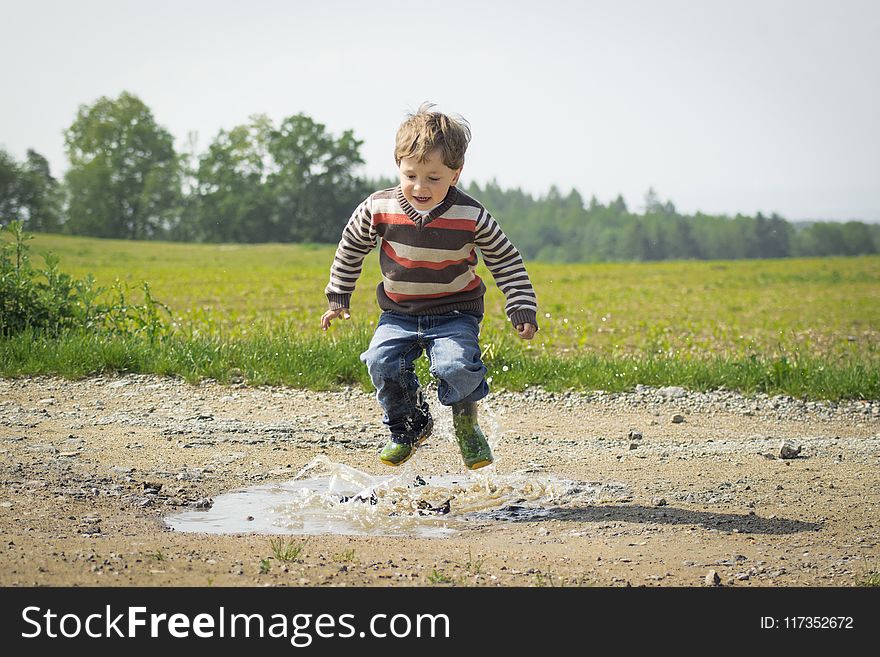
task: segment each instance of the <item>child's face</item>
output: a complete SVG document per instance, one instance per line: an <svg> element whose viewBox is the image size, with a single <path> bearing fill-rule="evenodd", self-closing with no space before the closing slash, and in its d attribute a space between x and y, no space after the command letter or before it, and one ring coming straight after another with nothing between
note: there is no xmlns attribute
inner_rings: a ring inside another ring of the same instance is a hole
<svg viewBox="0 0 880 657"><path fill-rule="evenodd" d="M457 183L462 169L452 170L443 163L441 153L439 149L430 153L426 161L420 162L415 158L410 157L401 159L399 166L400 172L400 182L403 193L408 202L418 210L427 210L441 203L447 195L449 188Z"/></svg>

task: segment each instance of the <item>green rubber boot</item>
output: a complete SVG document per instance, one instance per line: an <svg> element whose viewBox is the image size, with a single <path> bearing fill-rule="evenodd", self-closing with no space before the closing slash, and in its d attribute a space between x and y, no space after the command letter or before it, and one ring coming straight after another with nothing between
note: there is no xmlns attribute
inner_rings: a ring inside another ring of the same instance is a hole
<svg viewBox="0 0 880 657"><path fill-rule="evenodd" d="M398 466L404 463L411 457L415 450L415 445L408 442L400 442L401 437L397 436L393 436L385 445L380 454L380 460L387 465L394 466Z"/></svg>
<svg viewBox="0 0 880 657"><path fill-rule="evenodd" d="M410 436L393 435L383 448L380 454L380 460L387 465L398 466L406 462L415 452L416 447L421 446L431 434L433 427L433 421L429 413L418 421L421 425L414 428L415 434Z"/></svg>
<svg viewBox="0 0 880 657"><path fill-rule="evenodd" d="M473 402L460 402L452 405L453 423L456 438L466 467L471 470L475 470L491 464L494 460L489 445L485 436L478 424L477 411L477 404Z"/></svg>

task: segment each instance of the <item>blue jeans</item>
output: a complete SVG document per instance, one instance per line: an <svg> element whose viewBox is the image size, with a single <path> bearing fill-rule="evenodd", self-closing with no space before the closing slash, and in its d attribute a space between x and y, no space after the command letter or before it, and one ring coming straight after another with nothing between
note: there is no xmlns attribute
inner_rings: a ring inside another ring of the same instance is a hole
<svg viewBox="0 0 880 657"><path fill-rule="evenodd" d="M430 372L439 380L438 395L440 403L448 406L460 402L474 402L486 396L489 390L485 377L487 369L480 360L479 333L480 316L456 312L450 314L417 316L387 311L382 313L368 350L359 356L367 366L370 377L377 390L377 398L385 414L384 423L395 433L405 433L412 420L424 414L427 409L422 400L420 384L414 369L414 361L426 350L430 361Z"/></svg>

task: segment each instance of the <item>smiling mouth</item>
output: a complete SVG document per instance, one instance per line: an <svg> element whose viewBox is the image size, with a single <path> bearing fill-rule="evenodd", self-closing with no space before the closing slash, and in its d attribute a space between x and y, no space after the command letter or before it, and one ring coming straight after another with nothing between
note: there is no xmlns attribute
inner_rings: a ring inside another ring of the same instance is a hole
<svg viewBox="0 0 880 657"><path fill-rule="evenodd" d="M413 197L416 202L423 203L427 203L430 199L430 197L423 197L415 196Z"/></svg>

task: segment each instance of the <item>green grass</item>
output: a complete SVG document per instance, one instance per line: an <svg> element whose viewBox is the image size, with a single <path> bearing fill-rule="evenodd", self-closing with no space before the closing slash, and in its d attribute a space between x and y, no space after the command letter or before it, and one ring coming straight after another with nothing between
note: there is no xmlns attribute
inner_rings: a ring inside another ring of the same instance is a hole
<svg viewBox="0 0 880 657"><path fill-rule="evenodd" d="M872 572L864 575L858 582L858 586L869 587L880 587L880 572Z"/></svg>
<svg viewBox="0 0 880 657"><path fill-rule="evenodd" d="M277 538L271 538L269 542L275 559L282 562L289 562L294 561L299 558L307 544L307 540L299 541L279 537ZM263 561L268 562L265 558Z"/></svg>
<svg viewBox="0 0 880 657"><path fill-rule="evenodd" d="M464 567L468 574L473 575L477 575L481 573L485 559L482 557L474 557L470 548L468 548L468 555L466 563L465 561Z"/></svg>
<svg viewBox="0 0 880 657"><path fill-rule="evenodd" d="M545 574L539 571L534 574L534 586L539 587L579 587L592 586L592 583L585 574L578 577L571 577L567 578L562 576L554 575L551 571Z"/></svg>
<svg viewBox="0 0 880 657"><path fill-rule="evenodd" d="M427 574L427 580L432 584L447 584L454 583L454 580L450 577L434 568L431 573Z"/></svg>
<svg viewBox="0 0 880 657"><path fill-rule="evenodd" d="M540 302L540 331L532 342L519 341L503 314L503 298L484 269L480 270L489 285L481 340L493 390L526 388L627 390L636 385L678 385L701 390L723 386L747 392L783 393L805 398L880 398L880 256L850 258L561 265L527 263ZM134 286L147 280L155 298L170 306L176 323L173 337L159 340L74 333L53 341L26 334L0 342L0 376L58 374L74 378L110 372L145 372L228 381L232 370L239 369L250 384L283 384L322 390L347 385L370 386L358 356L366 347L379 315L373 290L379 279L376 253L369 256L352 303L352 321L339 320L324 334L318 320L327 304L323 292L333 254L332 246L294 245L201 245L103 240L38 234L31 244L34 255L50 250L60 256L62 270L78 278L90 273L106 288L118 278ZM419 375L428 375L425 358L418 360Z"/></svg>
<svg viewBox="0 0 880 657"><path fill-rule="evenodd" d="M257 336L228 341L217 338L173 338L153 342L133 336L104 336L92 333L70 333L59 338L46 338L27 333L0 341L0 368L5 377L26 376L54 373L73 379L102 374L149 373L181 376L193 383L207 378L228 384L239 371L250 385L285 385L326 391L349 385L370 389L371 384L357 355L367 347L369 336L362 331L358 335L294 341L283 336ZM880 399L880 368L877 363L836 363L818 358L801 357L797 359L752 357L740 360L716 356L699 359L648 355L640 358L635 356L603 357L591 354L562 356L550 354L535 355L513 348L486 360L493 389L520 390L538 386L551 390L587 390L628 391L638 384L657 386L680 385L692 390L708 390L720 387L752 393L787 394L798 397L824 399L859 398ZM428 362L423 358L417 362L417 370L426 381Z"/></svg>
<svg viewBox="0 0 880 657"><path fill-rule="evenodd" d="M340 553L334 554L331 559L335 562L348 563L353 563L357 561L354 549L349 549Z"/></svg>

